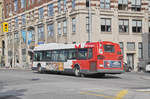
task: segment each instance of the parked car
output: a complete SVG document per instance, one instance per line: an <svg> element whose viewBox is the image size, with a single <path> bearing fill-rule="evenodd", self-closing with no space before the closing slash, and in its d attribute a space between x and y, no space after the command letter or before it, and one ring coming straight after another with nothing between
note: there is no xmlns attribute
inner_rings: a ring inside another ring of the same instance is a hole
<svg viewBox="0 0 150 99"><path fill-rule="evenodd" d="M132 71L132 67L128 65L128 64L124 62L123 64L124 66L124 71L127 72L131 72Z"/></svg>
<svg viewBox="0 0 150 99"><path fill-rule="evenodd" d="M145 70L146 72L150 72L150 64L149 62L146 66Z"/></svg>

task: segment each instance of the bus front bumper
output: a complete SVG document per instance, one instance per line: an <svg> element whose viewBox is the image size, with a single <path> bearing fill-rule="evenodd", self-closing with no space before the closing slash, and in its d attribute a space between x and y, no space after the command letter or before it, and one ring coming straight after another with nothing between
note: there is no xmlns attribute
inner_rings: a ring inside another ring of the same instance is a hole
<svg viewBox="0 0 150 99"><path fill-rule="evenodd" d="M81 73L88 74L94 74L98 73L111 74L119 74L124 73L124 70L114 70L110 69L112 70L108 69L100 69L96 71L82 70L80 70Z"/></svg>

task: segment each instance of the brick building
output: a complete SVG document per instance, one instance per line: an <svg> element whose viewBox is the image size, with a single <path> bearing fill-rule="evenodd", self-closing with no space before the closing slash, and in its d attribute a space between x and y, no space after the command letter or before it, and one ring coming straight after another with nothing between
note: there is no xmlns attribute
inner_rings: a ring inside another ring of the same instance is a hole
<svg viewBox="0 0 150 99"><path fill-rule="evenodd" d="M88 41L89 23L89 12L88 8L89 4L88 5L89 0L4 0L4 7L5 21L9 23L9 32L5 34L5 44L6 49L5 53L6 59L5 61L6 65L10 65L11 60L13 67L18 62L24 66L29 66L31 53L29 51L39 44L55 42L60 43L75 43L84 42ZM142 42L142 34L150 32L150 0L91 0L92 27L91 32L91 41L98 41L102 40L111 41L119 43L121 47L124 54L124 61L126 62L134 68L134 70L137 70L137 63L140 61L138 60L143 58L142 49L143 51Z"/></svg>

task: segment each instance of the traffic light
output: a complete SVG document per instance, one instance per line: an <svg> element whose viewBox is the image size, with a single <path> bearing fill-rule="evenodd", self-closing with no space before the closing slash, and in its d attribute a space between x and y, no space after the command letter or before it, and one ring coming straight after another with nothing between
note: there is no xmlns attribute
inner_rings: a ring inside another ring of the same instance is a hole
<svg viewBox="0 0 150 99"><path fill-rule="evenodd" d="M9 23L5 22L3 24L3 32L8 32L8 24Z"/></svg>

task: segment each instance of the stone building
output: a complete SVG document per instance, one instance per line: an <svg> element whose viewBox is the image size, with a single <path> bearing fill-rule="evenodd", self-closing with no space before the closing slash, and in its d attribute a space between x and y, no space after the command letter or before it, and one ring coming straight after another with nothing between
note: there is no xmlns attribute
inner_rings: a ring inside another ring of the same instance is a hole
<svg viewBox="0 0 150 99"><path fill-rule="evenodd" d="M5 44L4 39L4 35L2 31L2 25L0 25L0 67L4 66L4 59L5 59L4 55L5 45L4 47ZM3 20L3 0L0 0L0 24L2 24Z"/></svg>
<svg viewBox="0 0 150 99"><path fill-rule="evenodd" d="M143 58L142 49L143 51L142 42L142 34L150 31L149 27L150 27L150 0L90 0L91 10L89 11L89 0L4 0L4 9L5 19L4 21L9 23L9 32L5 34L5 47L6 49L5 54L6 58L5 61L6 65L10 65L11 61L13 66L18 62L23 66L30 66L32 53L30 51L39 44L55 42L58 43L75 43L84 42L88 41L89 23L89 14L90 12L92 16L91 21L91 42L103 40L108 41L112 41L120 44L120 46L124 55L124 61L126 62L134 68L134 70L137 70L137 66L139 59Z"/></svg>

